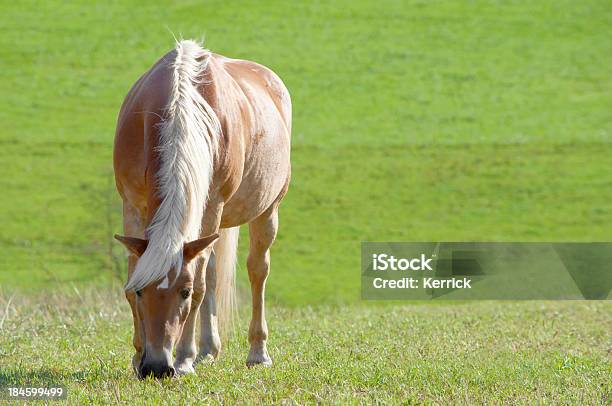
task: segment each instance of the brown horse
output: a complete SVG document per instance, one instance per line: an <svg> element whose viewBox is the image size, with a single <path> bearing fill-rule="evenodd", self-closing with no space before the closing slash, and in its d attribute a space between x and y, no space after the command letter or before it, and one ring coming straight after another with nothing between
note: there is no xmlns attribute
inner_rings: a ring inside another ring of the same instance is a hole
<svg viewBox="0 0 612 406"><path fill-rule="evenodd" d="M270 265L270 249L278 230L278 207L288 188L290 176L291 103L289 93L279 77L266 67L249 61L231 59L209 52L193 41L181 41L134 84L124 102L119 115L114 148L114 164L116 184L123 201L124 237L116 236L129 250L126 296L131 306L134 324L133 342L136 352L132 362L138 375L160 377L193 372L194 363L203 359L215 359L221 351L218 324L227 318L234 300L234 275L239 225L249 223L250 247L247 264L252 296L252 318L249 329L250 350L246 365L272 364L266 348L268 333L264 312L264 291ZM200 313L201 335L197 353L195 331L197 315Z"/></svg>

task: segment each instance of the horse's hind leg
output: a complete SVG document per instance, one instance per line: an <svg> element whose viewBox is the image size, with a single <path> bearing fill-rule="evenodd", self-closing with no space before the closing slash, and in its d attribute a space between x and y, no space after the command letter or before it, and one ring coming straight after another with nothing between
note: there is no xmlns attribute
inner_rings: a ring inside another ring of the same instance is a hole
<svg viewBox="0 0 612 406"><path fill-rule="evenodd" d="M249 329L249 335L250 351L247 360L247 367L259 364L271 365L272 361L267 352L266 343L268 336L268 330L265 318L264 304L265 284L270 269L270 248L276 236L278 228L278 215L277 204L249 224L250 248L247 264L249 279L251 284L252 302L252 317Z"/></svg>
<svg viewBox="0 0 612 406"><path fill-rule="evenodd" d="M198 357L198 361L212 361L218 357L221 347L221 342L219 336L215 297L216 297L216 259L213 251L210 257L206 271L206 290L202 304L200 308L200 322L201 328L200 345Z"/></svg>

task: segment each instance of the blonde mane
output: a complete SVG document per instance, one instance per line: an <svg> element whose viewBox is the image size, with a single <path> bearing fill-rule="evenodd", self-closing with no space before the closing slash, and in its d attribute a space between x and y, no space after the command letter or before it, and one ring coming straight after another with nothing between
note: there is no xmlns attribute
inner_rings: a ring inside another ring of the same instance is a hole
<svg viewBox="0 0 612 406"><path fill-rule="evenodd" d="M135 269L125 288L127 290L138 290L165 277L172 268L176 269L178 275L182 268L182 251L184 242L199 238L200 228L213 171L213 160L217 154L221 128L216 114L197 89L202 75L207 66L210 52L192 40L181 40L176 43L176 56L173 67L172 97L168 104L164 120L160 128L159 144L157 148L160 154L160 167L157 176L161 202L146 232L149 241L146 251L139 259Z"/></svg>

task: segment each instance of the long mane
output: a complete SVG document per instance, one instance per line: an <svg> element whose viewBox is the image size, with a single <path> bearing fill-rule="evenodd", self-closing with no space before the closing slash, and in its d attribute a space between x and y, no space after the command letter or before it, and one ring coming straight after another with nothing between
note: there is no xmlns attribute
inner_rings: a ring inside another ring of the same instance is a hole
<svg viewBox="0 0 612 406"><path fill-rule="evenodd" d="M213 171L213 160L217 153L221 129L219 121L214 111L197 89L211 53L192 40L183 40L176 43L176 57L173 64L172 95L168 103L164 120L160 128L159 145L160 167L157 176L161 202L146 232L149 243L147 249L138 261L135 269L125 288L127 290L138 290L165 277L172 268L177 269L177 276L182 268L182 250L184 242L199 238L201 223Z"/></svg>

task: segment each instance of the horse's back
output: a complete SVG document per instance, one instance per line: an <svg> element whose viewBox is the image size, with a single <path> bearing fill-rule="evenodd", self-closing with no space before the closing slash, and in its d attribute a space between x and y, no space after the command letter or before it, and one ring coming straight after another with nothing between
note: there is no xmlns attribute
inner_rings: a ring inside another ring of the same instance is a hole
<svg viewBox="0 0 612 406"><path fill-rule="evenodd" d="M250 112L246 134L243 134L246 146L244 168L240 186L225 205L222 226L232 226L244 223L255 218L283 196L288 185L290 173L290 161L291 103L289 93L281 79L270 69L255 62L229 58L214 54L215 59L239 89L239 100L247 104L246 109Z"/></svg>
<svg viewBox="0 0 612 406"><path fill-rule="evenodd" d="M258 63L246 60L232 59L226 57L220 56L226 70L241 88L247 96L253 95L252 102L260 101L263 99L254 95L249 89L256 86L263 92L257 96L267 95L269 100L273 102L280 114L288 130L288 135L290 135L291 123L291 101L289 93L286 87L278 75L277 75L270 69Z"/></svg>

